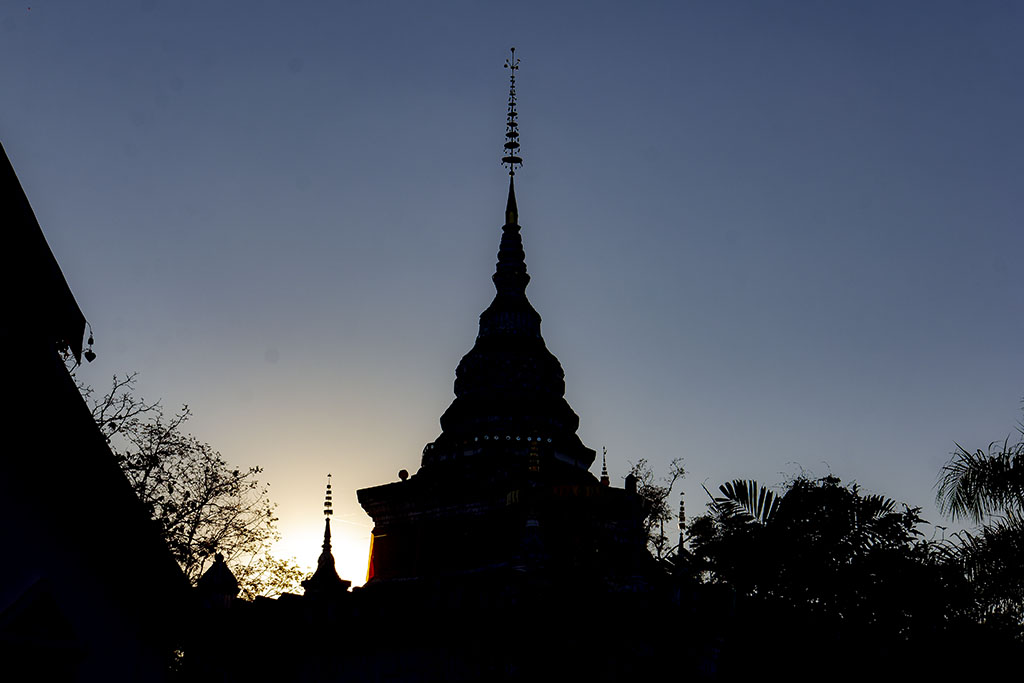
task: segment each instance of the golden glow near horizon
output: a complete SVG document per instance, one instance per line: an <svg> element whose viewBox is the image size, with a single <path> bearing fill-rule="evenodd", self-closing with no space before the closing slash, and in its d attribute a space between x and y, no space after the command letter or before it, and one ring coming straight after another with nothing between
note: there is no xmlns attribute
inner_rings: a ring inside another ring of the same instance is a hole
<svg viewBox="0 0 1024 683"><path fill-rule="evenodd" d="M329 422L323 413L351 416L351 412L322 396L322 403L331 405L330 413L320 406L320 414L279 404L274 410L258 411L252 428L231 428L235 421L227 420L215 437L234 462L249 461L265 465L260 479L268 484L268 496L276 505L277 529L281 537L271 550L275 557L294 560L308 575L314 571L322 549L324 525L324 481L328 472L332 473L332 551L339 576L357 586L365 584L373 524L355 498L358 489L381 484L395 478L400 467L415 469L422 443L429 439L429 429L388 430L356 425L336 418ZM415 454L389 463L388 452ZM282 459L280 453L294 454Z"/></svg>
<svg viewBox="0 0 1024 683"><path fill-rule="evenodd" d="M332 552L338 574L343 579L351 581L353 586L360 586L365 583L370 544L370 531L373 525L368 522L347 520L345 515L336 514L331 519L331 536ZM322 513L318 524L278 523L282 539L274 545L273 552L277 557L294 559L307 574L311 574L316 568L317 560L321 552L323 540L323 520Z"/></svg>

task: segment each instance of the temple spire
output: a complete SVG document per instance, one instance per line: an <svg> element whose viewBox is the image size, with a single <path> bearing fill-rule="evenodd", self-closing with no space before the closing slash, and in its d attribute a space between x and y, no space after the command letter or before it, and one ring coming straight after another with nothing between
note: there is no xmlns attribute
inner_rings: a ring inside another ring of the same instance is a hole
<svg viewBox="0 0 1024 683"><path fill-rule="evenodd" d="M685 539L684 535L685 533L685 491L680 491L680 500L678 516L678 526L679 532L678 549L680 553L682 552Z"/></svg>
<svg viewBox="0 0 1024 683"><path fill-rule="evenodd" d="M515 86L515 78L519 65L520 60L515 57L515 48L511 47L511 56L505 61L505 66L510 72L510 84L508 102L506 128L506 141L503 146L502 164L508 167L510 177L514 177L516 167L522 167L522 158L518 156L520 145L519 141L517 102Z"/></svg>
<svg viewBox="0 0 1024 683"><path fill-rule="evenodd" d="M330 518L333 513L332 504L332 486L330 482L331 474L327 474L328 482L326 486L326 490L324 506L325 526L324 540L322 548L325 554L331 554L330 531ZM332 563L333 565L333 556Z"/></svg>
<svg viewBox="0 0 1024 683"><path fill-rule="evenodd" d="M306 595L325 594L347 590L351 582L341 580L335 568L335 560L332 553L331 541L330 518L333 513L332 504L332 486L330 482L331 475L329 473L324 504L325 528L322 552L318 559L318 566L312 577L302 582Z"/></svg>
<svg viewBox="0 0 1024 683"><path fill-rule="evenodd" d="M607 451L606 447L602 447L602 468L600 480L600 484L603 486L610 486L610 479L607 468L607 464L606 459Z"/></svg>
<svg viewBox="0 0 1024 683"><path fill-rule="evenodd" d="M508 197L495 268L492 279L496 292L493 300L480 316L479 331L473 347L458 364L454 388L456 398L441 417L442 435L424 449L422 463L425 468L463 458L467 444L493 444L499 440L512 446L526 442L536 444L542 437L561 461L588 472L595 462L596 453L583 445L576 433L580 421L565 399L564 372L556 357L547 349L541 334L541 317L529 302L526 292L530 279L527 269L515 194L514 177L522 162L517 105L516 81L519 64L513 49L505 63L510 75L505 139L501 161L509 173Z"/></svg>
<svg viewBox="0 0 1024 683"><path fill-rule="evenodd" d="M499 295L525 297L525 290L530 278L526 273L525 257L519 232L518 213L514 187L515 169L522 165L522 158L518 155L520 146L519 140L517 102L515 83L516 72L519 67L519 60L515 56L515 48L511 48L511 56L505 62L505 67L510 71L510 80L504 149L501 163L509 169L509 190L505 213L505 222L498 255L498 261L493 279Z"/></svg>
<svg viewBox="0 0 1024 683"><path fill-rule="evenodd" d="M511 47L510 56L505 62L505 68L509 69L510 75L510 82L507 109L506 131L505 136L506 140L503 146L502 164L508 168L510 178L508 199L505 214L505 224L509 226L518 225L518 213L514 189L514 183L515 169L522 166L522 159L518 151L520 147L518 125L517 99L515 87L515 76L518 69L520 60L515 57L515 48Z"/></svg>

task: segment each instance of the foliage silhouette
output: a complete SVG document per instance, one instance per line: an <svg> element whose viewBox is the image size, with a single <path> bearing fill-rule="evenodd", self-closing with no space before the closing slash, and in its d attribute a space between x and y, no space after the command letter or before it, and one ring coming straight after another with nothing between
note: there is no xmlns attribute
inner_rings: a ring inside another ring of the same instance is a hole
<svg viewBox="0 0 1024 683"><path fill-rule="evenodd" d="M758 485L756 481L735 479L720 486L721 497L712 497L716 511L727 515L738 516L744 513L749 516L750 520L764 524L773 516L781 500L775 493L768 488Z"/></svg>
<svg viewBox="0 0 1024 683"><path fill-rule="evenodd" d="M936 500L942 512L950 515L953 520L968 519L976 523L983 523L995 516L1021 512L1024 508L1024 439L1013 445L1008 438L1000 445L996 442L991 442L987 453L979 449L973 452L968 451L958 444L951 458L943 467L940 475Z"/></svg>
<svg viewBox="0 0 1024 683"><path fill-rule="evenodd" d="M225 555L238 579L242 598L251 599L258 595L274 595L298 588L303 572L294 561L272 557L269 547L279 538L273 504L268 497L267 486L259 482L260 467L232 468L218 451L182 429L192 414L187 405L168 417L159 401L149 402L135 394L137 372L121 376L114 375L109 392L99 395L90 387L79 383L79 388L118 463L136 493L158 524L170 551L194 586L217 551Z"/></svg>
<svg viewBox="0 0 1024 683"><path fill-rule="evenodd" d="M685 469L682 458L676 458L670 463L668 476L659 483L653 470L646 459L641 459L631 466L630 474L636 478L637 491L643 502L643 527L648 540L648 548L656 560L665 561L676 553L678 546L672 542L666 531L666 527L670 528L678 515L670 502L671 493L675 485L685 477Z"/></svg>
<svg viewBox="0 0 1024 683"><path fill-rule="evenodd" d="M730 615L724 625L723 673L755 673L752 662L800 647L800 666L809 670L834 664L835 658L871 656L864 665L910 666L922 652L940 652L948 641L974 634L971 597L964 574L943 560L941 550L922 540L920 510L879 495L865 495L856 484L844 485L834 475L812 480L802 476L791 481L780 495L752 480L736 480L723 485L708 504L708 513L694 519L688 526L688 546L679 553L677 572L695 577L703 594L719 595L718 605ZM722 589L732 598L722 602Z"/></svg>
<svg viewBox="0 0 1024 683"><path fill-rule="evenodd" d="M979 620L1013 634L1024 641L1024 501L1024 425L1018 425L1019 440L1013 444L1008 436L1003 442L991 442L987 450L968 451L958 443L952 456L940 471L936 499L940 509L954 520L970 520L979 526L973 531L959 531L944 543L948 560L958 565L970 582L976 602L976 615Z"/></svg>
<svg viewBox="0 0 1024 683"><path fill-rule="evenodd" d="M709 505L710 514L693 520L689 529L691 553L699 562L711 581L728 581L745 590L762 594L787 595L794 600L801 594L809 604L824 606L843 601L826 578L849 573L869 560L871 550L908 550L918 535L919 509L906 507L903 512L895 512L895 502L881 496L863 496L856 484L845 488L835 476L814 480L799 476L780 497L753 481L737 480L721 487L722 496L713 499ZM756 549L757 563L747 562L752 549Z"/></svg>

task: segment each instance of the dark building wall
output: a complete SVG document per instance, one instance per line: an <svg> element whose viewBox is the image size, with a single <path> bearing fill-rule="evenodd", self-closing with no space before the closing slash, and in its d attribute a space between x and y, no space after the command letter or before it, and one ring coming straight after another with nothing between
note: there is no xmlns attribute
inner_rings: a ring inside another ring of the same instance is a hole
<svg viewBox="0 0 1024 683"><path fill-rule="evenodd" d="M34 668L73 664L65 680L160 680L165 673L189 587L164 545L158 531L126 482L69 376L53 350L43 351L13 345L21 365L8 375L8 392L0 404L5 436L0 449L0 548L4 548L4 561L0 563L0 642L8 665L22 660ZM66 653L56 660L43 655L55 652Z"/></svg>
<svg viewBox="0 0 1024 683"><path fill-rule="evenodd" d="M158 680L163 679L188 594L188 584L161 540L160 534L126 480L57 353L61 350L81 359L85 320L50 250L6 155L0 146L0 224L4 230L4 262L0 272L0 331L4 384L0 399L0 645L4 673L22 670L42 680Z"/></svg>

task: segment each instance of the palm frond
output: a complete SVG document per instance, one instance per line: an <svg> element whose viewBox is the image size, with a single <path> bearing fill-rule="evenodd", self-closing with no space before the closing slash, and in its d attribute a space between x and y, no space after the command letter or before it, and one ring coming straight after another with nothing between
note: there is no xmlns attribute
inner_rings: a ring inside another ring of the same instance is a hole
<svg viewBox="0 0 1024 683"><path fill-rule="evenodd" d="M996 442L990 444L988 454L979 449L971 453L958 444L952 457L942 468L937 486L936 502L942 512L950 515L954 520L967 518L979 524L991 516L1014 510L1019 511L1024 510L1024 441L1011 445L1008 438L1001 446Z"/></svg>
<svg viewBox="0 0 1024 683"><path fill-rule="evenodd" d="M780 497L768 488L759 484L754 480L745 480L737 479L721 485L719 488L723 495L714 499L716 508L720 513L730 516L746 515L752 521L765 524L769 521L776 511L781 501Z"/></svg>
<svg viewBox="0 0 1024 683"><path fill-rule="evenodd" d="M897 504L893 499L881 495L876 494L863 497L859 512L865 520L881 518L894 512Z"/></svg>

